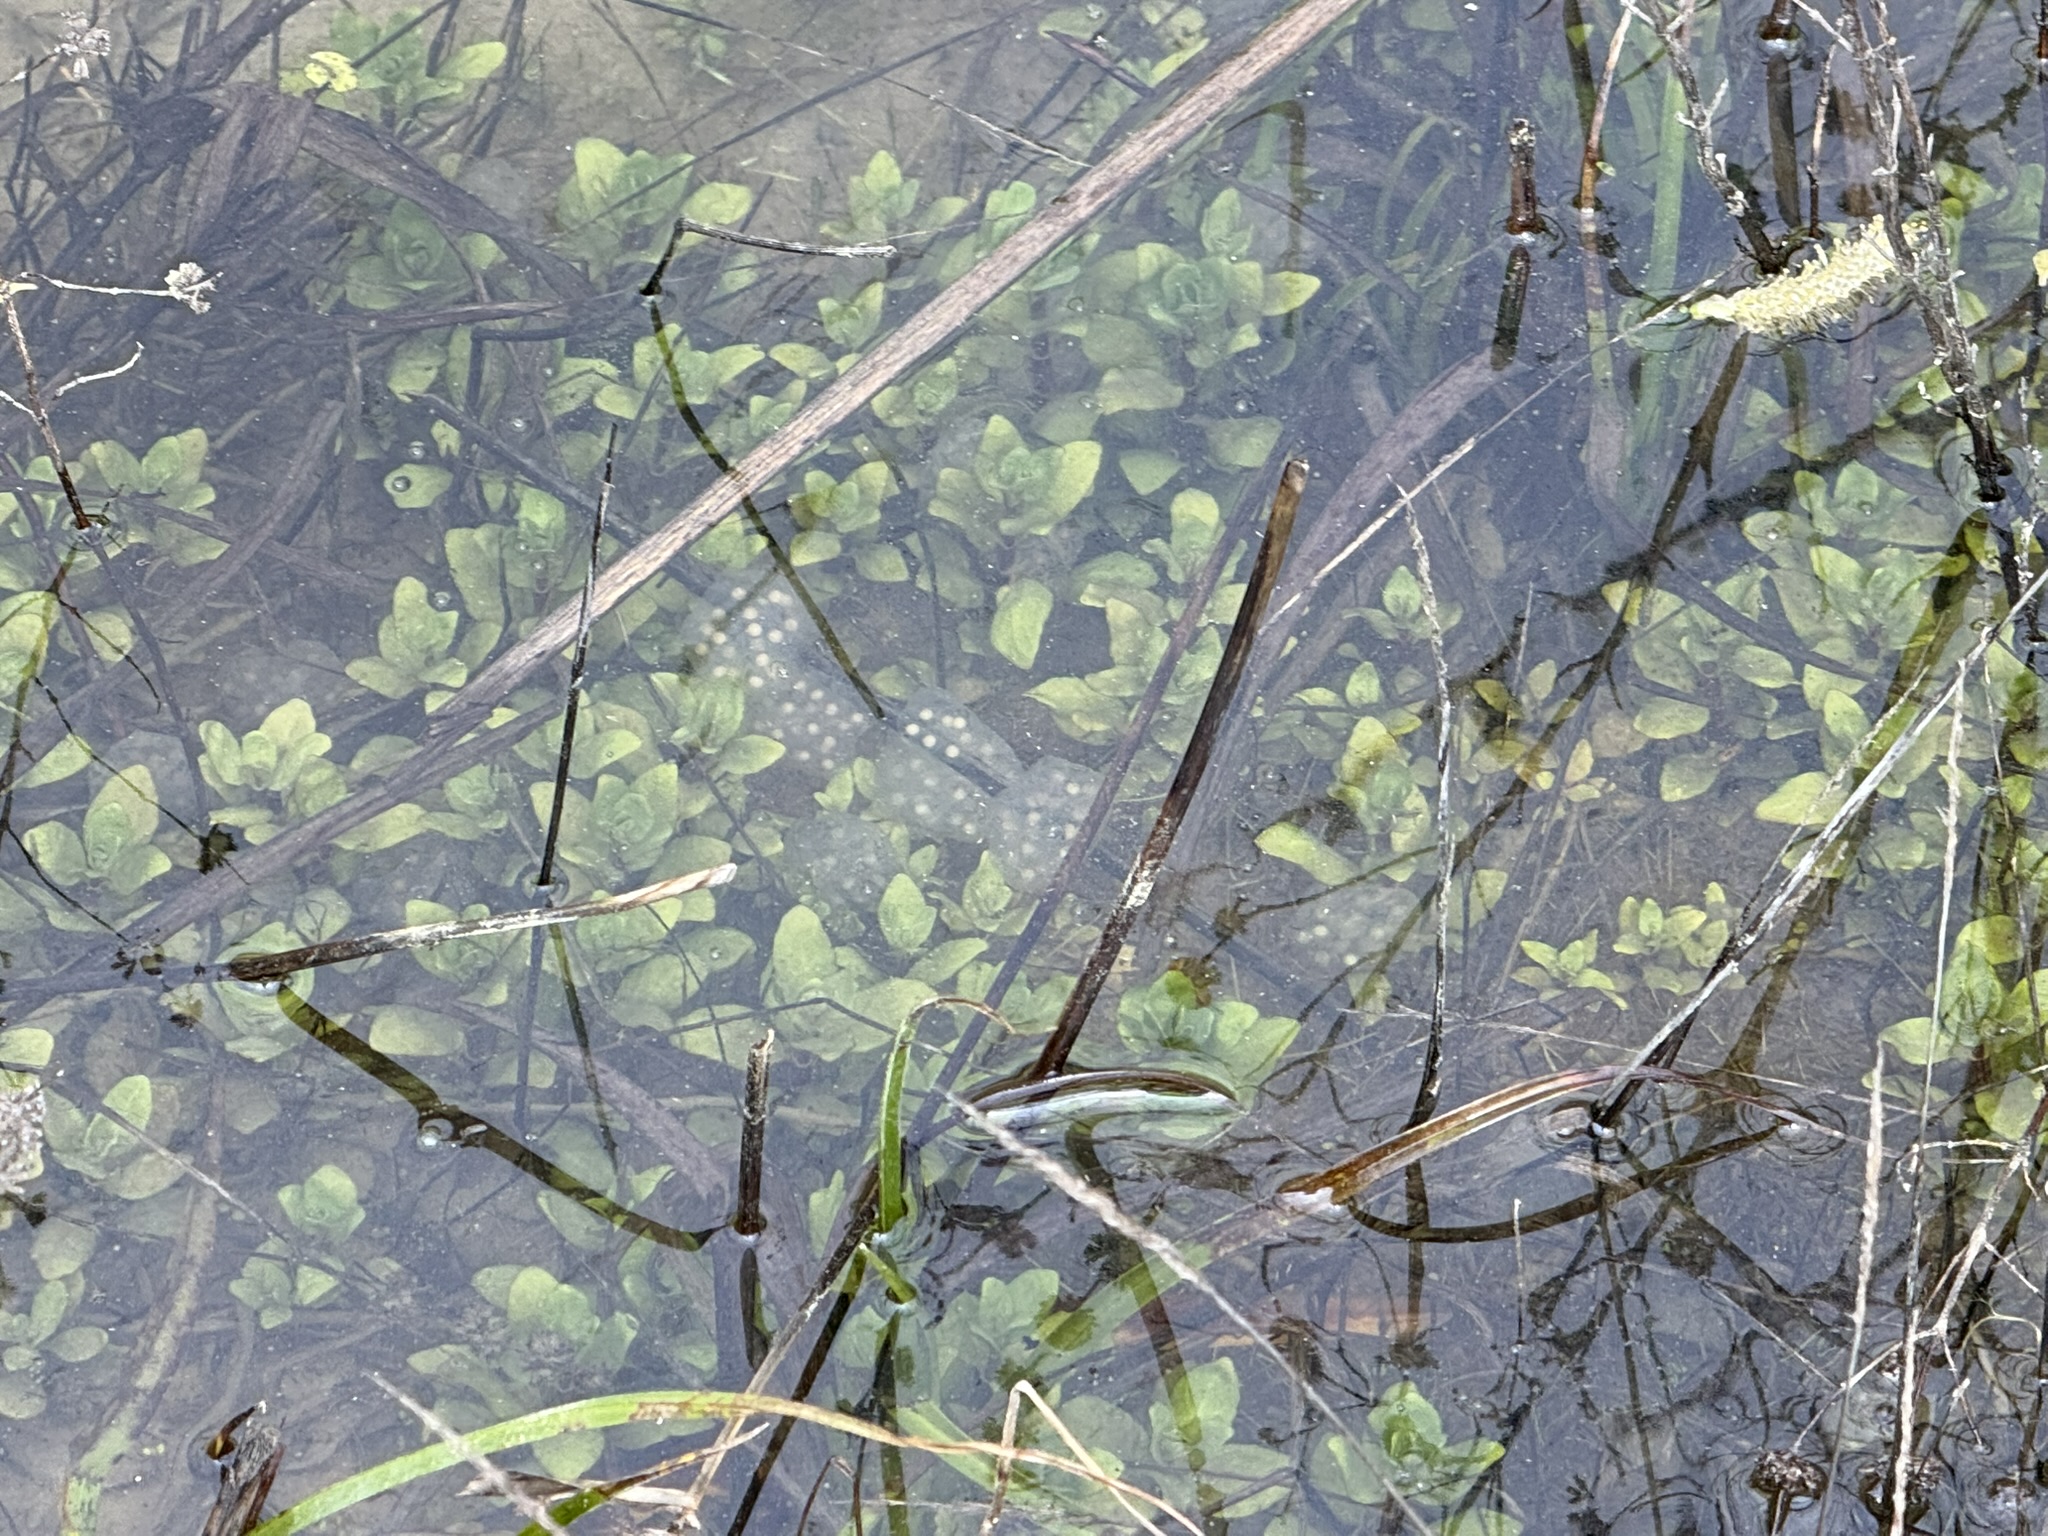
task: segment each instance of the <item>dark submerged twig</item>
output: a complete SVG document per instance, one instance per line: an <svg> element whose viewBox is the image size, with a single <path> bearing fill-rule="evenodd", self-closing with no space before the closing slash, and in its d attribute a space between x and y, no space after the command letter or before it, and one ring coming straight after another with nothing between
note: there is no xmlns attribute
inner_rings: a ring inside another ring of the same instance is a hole
<svg viewBox="0 0 2048 1536"><path fill-rule="evenodd" d="M772 1028L749 1050L745 1084L738 1176L738 1196L731 1229L745 1238L759 1235L766 1226L761 1207L761 1188L764 1159L770 1073L775 1037Z"/></svg>
<svg viewBox="0 0 2048 1536"><path fill-rule="evenodd" d="M1306 462L1295 458L1284 466L1246 594L1177 772L1098 941L1037 1060L1025 1073L1027 1081L1049 1077L1061 1072L1139 912L1146 905L1211 758L1222 725L1233 702L1286 553L1307 472Z"/></svg>
<svg viewBox="0 0 2048 1536"><path fill-rule="evenodd" d="M612 491L618 426L613 425L608 439L600 490L593 519L588 560L582 590L577 641L572 655L553 792L536 887L545 888L554 885L554 868L570 773L581 690L588 654L591 596L597 572L608 507Z"/></svg>
<svg viewBox="0 0 2048 1536"><path fill-rule="evenodd" d="M438 1121L443 1139L454 1145L488 1151L622 1231L680 1251L693 1252L702 1246L705 1234L683 1231L628 1209L533 1150L520 1139L444 1098L424 1079L316 1009L286 986L279 993L280 1010L304 1033L407 1101L424 1127Z"/></svg>

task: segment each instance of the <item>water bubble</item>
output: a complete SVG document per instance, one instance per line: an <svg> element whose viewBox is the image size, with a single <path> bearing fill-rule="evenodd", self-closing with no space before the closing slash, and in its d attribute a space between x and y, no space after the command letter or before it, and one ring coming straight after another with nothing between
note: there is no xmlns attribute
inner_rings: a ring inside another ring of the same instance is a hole
<svg viewBox="0 0 2048 1536"><path fill-rule="evenodd" d="M435 1116L422 1120L416 1134L416 1145L423 1150L434 1150L452 1141L455 1135L455 1126L445 1117Z"/></svg>
<svg viewBox="0 0 2048 1536"><path fill-rule="evenodd" d="M429 451L428 446L424 441L416 440L408 444L405 450L406 456L415 461L424 461L428 456Z"/></svg>
<svg viewBox="0 0 2048 1536"><path fill-rule="evenodd" d="M387 482L390 489L394 494L401 495L409 493L413 487L412 477L401 472L392 474Z"/></svg>
<svg viewBox="0 0 2048 1536"><path fill-rule="evenodd" d="M531 424L525 417L516 415L507 419L504 424L505 431L510 435L516 437L523 437L531 431Z"/></svg>
<svg viewBox="0 0 2048 1536"><path fill-rule="evenodd" d="M431 593L430 598L431 605L437 610L445 612L453 609L456 604L456 598L454 594L444 589L437 589Z"/></svg>

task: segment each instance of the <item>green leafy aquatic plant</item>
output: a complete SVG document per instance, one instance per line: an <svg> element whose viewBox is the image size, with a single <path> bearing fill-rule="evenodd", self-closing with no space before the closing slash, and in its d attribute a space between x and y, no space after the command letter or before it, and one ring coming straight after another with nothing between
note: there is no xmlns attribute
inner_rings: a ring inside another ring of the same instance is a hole
<svg viewBox="0 0 2048 1536"><path fill-rule="evenodd" d="M379 623L377 634L378 655L349 663L349 677L387 698L400 699L423 689L458 687L468 676L468 666L450 653L460 616L434 606L424 583L416 577L403 577L394 589L390 615Z"/></svg>
<svg viewBox="0 0 2048 1536"><path fill-rule="evenodd" d="M422 12L402 8L381 21L344 6L329 19L329 48L313 51L301 66L281 72L278 87L288 94L315 94L321 104L392 127L404 127L438 109L456 108L505 65L509 51L500 39L482 40L451 49L436 61L430 55L435 29L422 26Z"/></svg>
<svg viewBox="0 0 2048 1536"><path fill-rule="evenodd" d="M111 774L94 794L77 829L65 821L49 820L30 827L23 835L23 844L49 878L67 887L96 883L119 897L130 897L172 869L171 857L154 843L163 819L154 780L147 766L137 765ZM52 920L62 922L53 911Z"/></svg>
<svg viewBox="0 0 2048 1536"><path fill-rule="evenodd" d="M218 721L202 721L197 729L205 748L198 762L207 783L217 794L234 802L211 813L215 822L240 829L250 844L261 844L279 831L280 821L298 821L339 801L348 792L344 776L326 757L333 741L317 729L311 707L304 699L293 699L271 711L257 728L238 736ZM243 797L254 790L278 797L279 806L248 803Z"/></svg>

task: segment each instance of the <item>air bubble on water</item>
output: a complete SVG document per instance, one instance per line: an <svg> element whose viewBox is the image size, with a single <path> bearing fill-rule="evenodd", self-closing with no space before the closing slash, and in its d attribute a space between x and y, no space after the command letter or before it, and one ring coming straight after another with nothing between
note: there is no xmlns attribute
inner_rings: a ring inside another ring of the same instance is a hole
<svg viewBox="0 0 2048 1536"><path fill-rule="evenodd" d="M413 487L412 477L402 473L395 473L389 477L388 485L395 494L403 495L411 491Z"/></svg>
<svg viewBox="0 0 2048 1536"><path fill-rule="evenodd" d="M434 1150L452 1141L455 1135L455 1127L447 1118L435 1116L427 1118L420 1123L416 1136L416 1145L423 1150Z"/></svg>
<svg viewBox="0 0 2048 1536"><path fill-rule="evenodd" d="M405 452L407 457L415 461L425 461L429 452L428 446L424 441L416 440L407 445Z"/></svg>
<svg viewBox="0 0 2048 1536"><path fill-rule="evenodd" d="M443 589L436 589L430 596L431 605L437 610L445 612L451 610L455 607L456 599L454 594Z"/></svg>

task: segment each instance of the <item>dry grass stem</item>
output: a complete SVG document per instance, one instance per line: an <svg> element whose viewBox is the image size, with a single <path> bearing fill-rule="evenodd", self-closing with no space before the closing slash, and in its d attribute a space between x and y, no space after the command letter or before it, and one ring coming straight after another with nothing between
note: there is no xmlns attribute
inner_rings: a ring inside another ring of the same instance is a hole
<svg viewBox="0 0 2048 1536"><path fill-rule="evenodd" d="M1009 1156L1121 1236L1157 1260L1206 1299L1280 1368L1306 1400L1361 1457L1371 1459L1331 1402L1245 1314L1229 1300L1180 1251L1170 1239L1126 1215L1113 1202L1054 1159L1026 1143L965 1100L954 1095L953 1107L971 1124L993 1139ZM1432 1529L1408 1500L1390 1487L1387 1494L1419 1536L1433 1536Z"/></svg>
<svg viewBox="0 0 2048 1536"><path fill-rule="evenodd" d="M545 1503L523 1488L487 1457L475 1451L466 1438L432 1411L375 1372L369 1377L377 1387L415 1417L425 1428L453 1450L477 1472L479 1481L510 1502L528 1522L553 1536L567 1536L566 1531L554 1518Z"/></svg>

